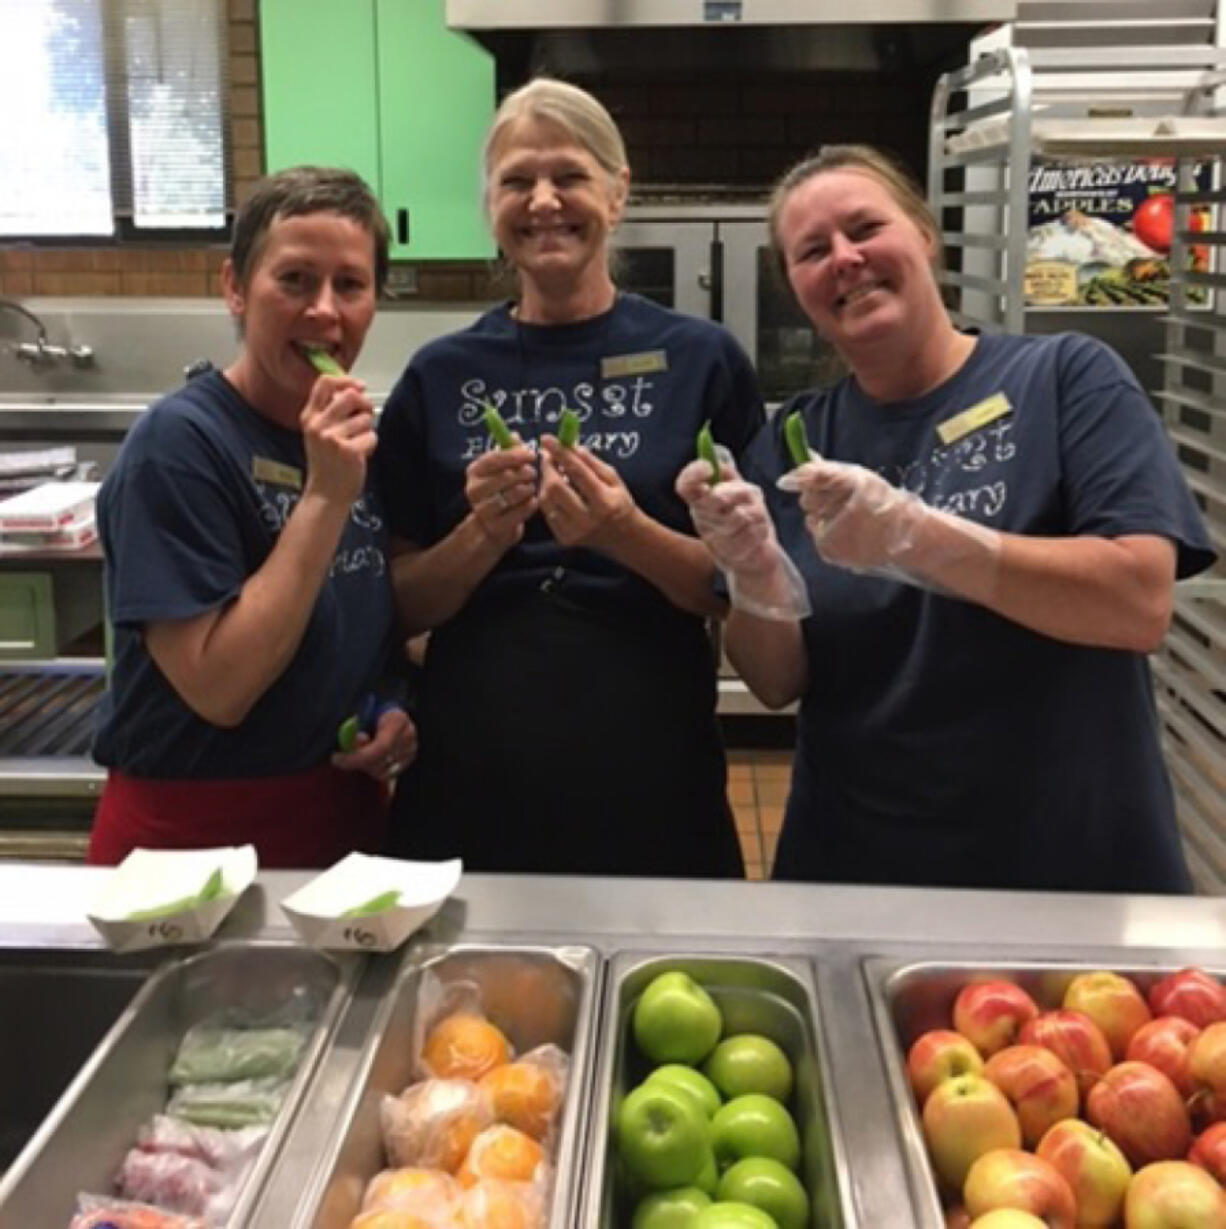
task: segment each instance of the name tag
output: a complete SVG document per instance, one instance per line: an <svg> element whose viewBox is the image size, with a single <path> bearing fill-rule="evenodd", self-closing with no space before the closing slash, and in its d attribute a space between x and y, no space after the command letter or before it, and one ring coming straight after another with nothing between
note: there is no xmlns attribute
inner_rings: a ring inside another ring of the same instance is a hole
<svg viewBox="0 0 1226 1229"><path fill-rule="evenodd" d="M998 392L984 400L962 411L938 425L937 433L942 443L948 445L956 441L1011 412L1012 407L1006 395L1002 392Z"/></svg>
<svg viewBox="0 0 1226 1229"><path fill-rule="evenodd" d="M665 350L655 350L640 353L605 357L601 359L601 377L607 379L664 371L669 368Z"/></svg>
<svg viewBox="0 0 1226 1229"><path fill-rule="evenodd" d="M296 490L302 490L303 474L299 468L267 458L256 456L252 458L251 469L252 476L255 480Z"/></svg>

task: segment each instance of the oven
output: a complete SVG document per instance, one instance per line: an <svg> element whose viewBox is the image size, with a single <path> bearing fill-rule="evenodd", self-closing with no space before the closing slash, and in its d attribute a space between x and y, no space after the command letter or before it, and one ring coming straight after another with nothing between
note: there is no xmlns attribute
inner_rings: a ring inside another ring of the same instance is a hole
<svg viewBox="0 0 1226 1229"><path fill-rule="evenodd" d="M775 267L769 243L765 200L719 199L641 199L632 201L615 235L617 281L621 287L688 314L720 322L735 336L755 364L765 398L771 410L794 393L834 379L842 371L836 353L814 333Z"/></svg>

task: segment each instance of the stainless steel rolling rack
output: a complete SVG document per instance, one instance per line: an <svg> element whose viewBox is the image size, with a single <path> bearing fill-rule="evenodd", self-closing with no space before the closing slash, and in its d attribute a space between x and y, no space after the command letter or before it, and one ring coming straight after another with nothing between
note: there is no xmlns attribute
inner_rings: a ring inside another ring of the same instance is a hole
<svg viewBox="0 0 1226 1229"><path fill-rule="evenodd" d="M1219 553L1226 557L1226 225L1221 220L1226 194L1221 166L1226 153L1226 52L1210 45L998 47L939 79L932 101L928 193L954 266L941 275L953 317L960 325L1028 332L1025 285L1029 191L1035 156L1091 162L1152 157L1175 158L1177 178L1168 307L1138 310L1153 331L1152 352L1161 365L1161 387L1150 389ZM1185 847L1198 889L1209 894L1226 891L1226 565L1220 561L1209 575L1179 584L1173 623L1165 645L1153 658L1157 704ZM1191 272L1187 256L1192 243L1209 249L1209 272ZM1210 205L1219 218L1210 230L1193 230L1192 210Z"/></svg>

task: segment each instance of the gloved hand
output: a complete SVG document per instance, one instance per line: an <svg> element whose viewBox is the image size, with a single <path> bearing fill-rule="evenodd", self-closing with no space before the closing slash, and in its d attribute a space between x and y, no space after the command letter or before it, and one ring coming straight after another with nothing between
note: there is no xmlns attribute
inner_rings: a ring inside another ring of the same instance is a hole
<svg viewBox="0 0 1226 1229"><path fill-rule="evenodd" d="M853 571L882 575L938 591L947 590L938 577L950 565L994 568L1000 553L1000 533L964 518L933 509L913 493L894 486L874 472L858 465L827 460L817 456L778 479L779 488L797 492L818 555L826 561Z"/></svg>
<svg viewBox="0 0 1226 1229"><path fill-rule="evenodd" d="M710 485L711 466L704 459L691 462L679 474L674 488L688 505L695 528L728 582L731 605L761 618L779 621L796 621L812 613L807 591L798 570L780 546L760 488L740 478L728 449L717 447L722 479L714 486Z"/></svg>

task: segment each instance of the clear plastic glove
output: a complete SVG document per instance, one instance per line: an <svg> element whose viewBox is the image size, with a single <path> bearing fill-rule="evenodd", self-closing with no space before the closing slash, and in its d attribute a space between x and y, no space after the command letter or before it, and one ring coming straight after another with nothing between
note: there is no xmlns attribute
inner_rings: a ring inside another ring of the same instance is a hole
<svg viewBox="0 0 1226 1229"><path fill-rule="evenodd" d="M780 489L797 493L818 555L828 562L856 572L876 574L940 592L950 589L936 578L952 567L995 569L1000 553L1000 533L976 523L932 508L914 494L894 486L874 472L857 465L826 460L813 453L813 459L782 476L777 482Z"/></svg>
<svg viewBox="0 0 1226 1229"><path fill-rule="evenodd" d="M710 485L711 466L704 459L689 463L678 476L674 489L687 504L696 530L728 582L731 606L761 618L786 622L796 621L812 613L807 591L798 569L780 546L760 488L740 478L730 454L723 446L716 448L723 478L715 486Z"/></svg>

